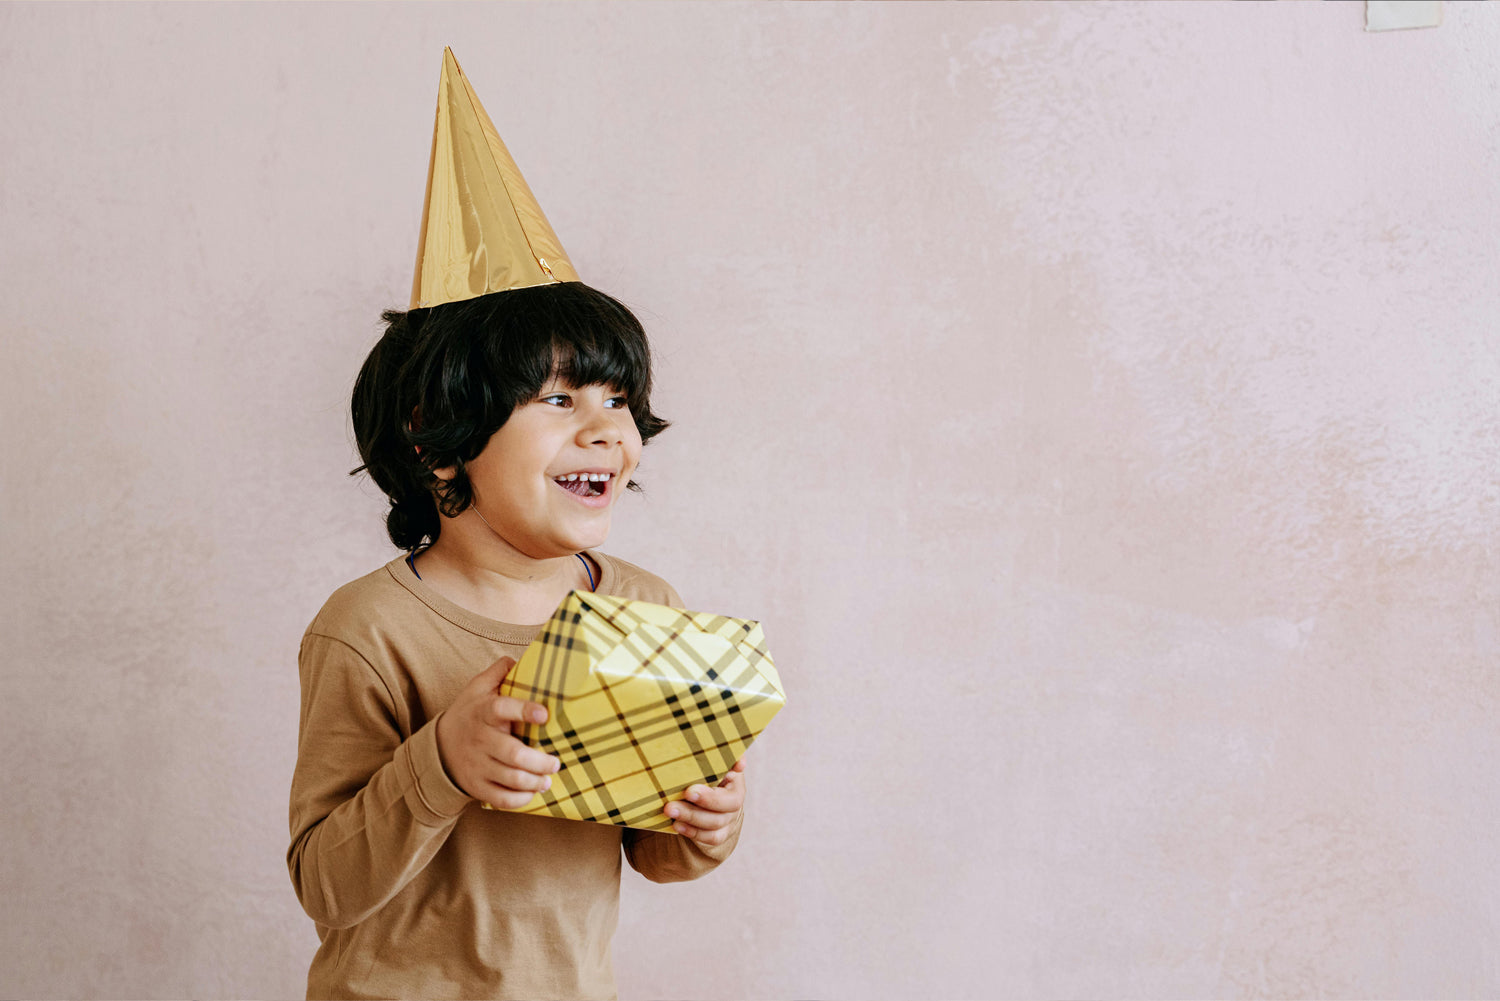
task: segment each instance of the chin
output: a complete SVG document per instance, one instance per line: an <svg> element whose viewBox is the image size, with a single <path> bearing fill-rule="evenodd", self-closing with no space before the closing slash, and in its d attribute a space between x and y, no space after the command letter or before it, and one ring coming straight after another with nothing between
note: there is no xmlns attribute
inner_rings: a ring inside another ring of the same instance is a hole
<svg viewBox="0 0 1500 1001"><path fill-rule="evenodd" d="M595 549L605 544L609 534L607 528L603 531L577 534L562 542L567 556L589 549Z"/></svg>
<svg viewBox="0 0 1500 1001"><path fill-rule="evenodd" d="M585 540L581 540L569 550L572 554L586 550L597 549L602 546L607 542L607 533L598 537Z"/></svg>

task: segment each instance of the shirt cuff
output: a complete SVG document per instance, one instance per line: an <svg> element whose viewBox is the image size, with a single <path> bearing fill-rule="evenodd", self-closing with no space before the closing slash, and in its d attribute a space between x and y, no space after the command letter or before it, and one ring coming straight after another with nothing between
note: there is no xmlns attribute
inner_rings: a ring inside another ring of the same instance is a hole
<svg viewBox="0 0 1500 1001"><path fill-rule="evenodd" d="M414 817L425 826L443 826L453 821L473 799L458 787L448 775L441 759L437 741L437 724L440 713L414 734L398 748L397 755L404 756L409 780L406 784L405 797Z"/></svg>

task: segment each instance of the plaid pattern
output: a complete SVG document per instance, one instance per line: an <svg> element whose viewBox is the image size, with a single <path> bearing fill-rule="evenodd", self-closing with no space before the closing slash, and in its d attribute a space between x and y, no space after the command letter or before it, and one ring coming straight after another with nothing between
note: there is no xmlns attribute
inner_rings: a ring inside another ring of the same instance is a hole
<svg viewBox="0 0 1500 1001"><path fill-rule="evenodd" d="M559 757L562 767L549 789L520 811L653 830L671 830L671 821L661 812L668 801L681 798L688 785L718 783L785 703L784 695L759 623L576 590L567 597L501 685L501 694L548 706L547 724L520 726L517 734L530 745Z"/></svg>

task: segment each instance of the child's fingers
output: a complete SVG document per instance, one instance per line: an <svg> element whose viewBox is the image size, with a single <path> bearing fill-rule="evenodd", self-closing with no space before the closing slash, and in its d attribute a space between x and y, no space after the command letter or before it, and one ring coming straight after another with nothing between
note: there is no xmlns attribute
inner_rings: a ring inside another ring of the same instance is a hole
<svg viewBox="0 0 1500 1001"><path fill-rule="evenodd" d="M477 675L475 681L490 686L499 684L517 662L514 658L506 656L498 659Z"/></svg>
<svg viewBox="0 0 1500 1001"><path fill-rule="evenodd" d="M529 746L509 734L491 731L484 745L485 750L492 761L499 767L507 767L537 776L550 776L560 770L559 759ZM529 788L529 786L517 786L517 788Z"/></svg>
<svg viewBox="0 0 1500 1001"><path fill-rule="evenodd" d="M530 804L535 797L536 793L532 791L519 791L495 784L489 783L484 794L478 797L496 808L508 810L514 810L523 808Z"/></svg>
<svg viewBox="0 0 1500 1001"><path fill-rule="evenodd" d="M666 807L664 813L674 822L703 831L719 830L730 825L738 812L738 806L731 810L723 811L697 807L685 802L672 802Z"/></svg>
<svg viewBox="0 0 1500 1001"><path fill-rule="evenodd" d="M685 792L685 799L689 805L720 813L732 813L737 811L743 806L745 795L745 784L743 775L732 773L721 786L709 787L700 784L691 786Z"/></svg>
<svg viewBox="0 0 1500 1001"><path fill-rule="evenodd" d="M686 823L679 822L674 825L673 831L701 845L712 847L724 843L730 835L730 830L727 826L721 829L709 830L696 828Z"/></svg>
<svg viewBox="0 0 1500 1001"><path fill-rule="evenodd" d="M466 691L471 691L475 693L492 693L497 691L499 686L512 667L516 664L515 659L510 657L501 657L472 677L465 687Z"/></svg>
<svg viewBox="0 0 1500 1001"><path fill-rule="evenodd" d="M548 717L547 709L539 704L527 702L506 696L495 696L491 702L486 720L489 725L508 730L511 723L542 724Z"/></svg>
<svg viewBox="0 0 1500 1001"><path fill-rule="evenodd" d="M510 766L493 760L486 777L487 781L496 786L520 792L534 793L547 790L552 784L551 774L540 774L527 770Z"/></svg>
<svg viewBox="0 0 1500 1001"><path fill-rule="evenodd" d="M722 778L718 784L718 788L727 788L738 783L742 783L744 774L746 770L744 759L742 758L735 763L727 774ZM701 786L693 788L703 788Z"/></svg>

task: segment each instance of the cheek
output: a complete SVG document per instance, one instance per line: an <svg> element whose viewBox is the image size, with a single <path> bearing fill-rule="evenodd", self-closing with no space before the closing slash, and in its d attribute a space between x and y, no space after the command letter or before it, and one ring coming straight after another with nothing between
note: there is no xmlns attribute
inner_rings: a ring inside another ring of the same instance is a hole
<svg viewBox="0 0 1500 1001"><path fill-rule="evenodd" d="M620 432L624 453L627 460L632 467L637 464L643 448L641 436L633 420L625 420L622 425Z"/></svg>

